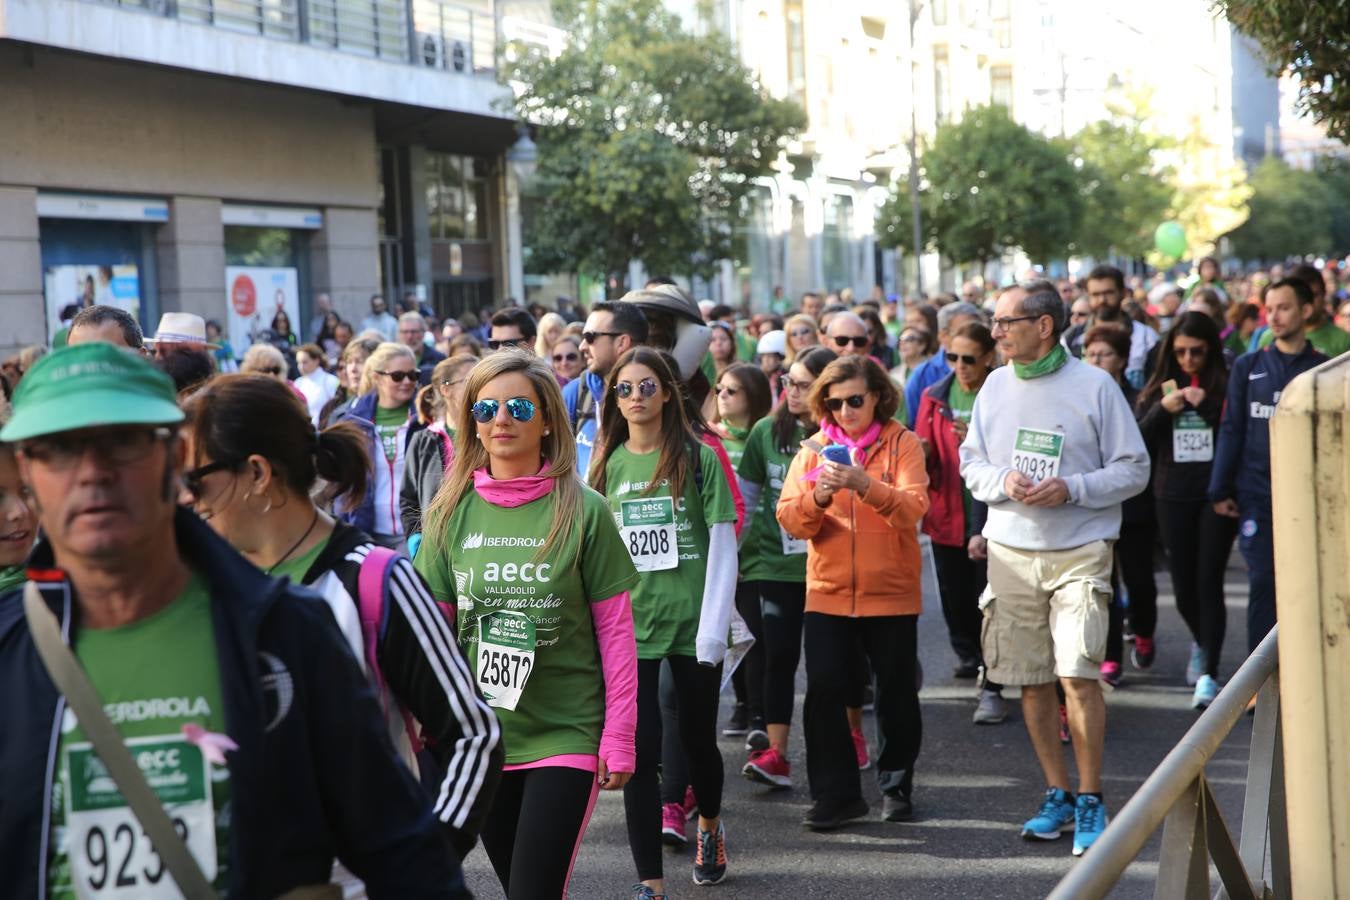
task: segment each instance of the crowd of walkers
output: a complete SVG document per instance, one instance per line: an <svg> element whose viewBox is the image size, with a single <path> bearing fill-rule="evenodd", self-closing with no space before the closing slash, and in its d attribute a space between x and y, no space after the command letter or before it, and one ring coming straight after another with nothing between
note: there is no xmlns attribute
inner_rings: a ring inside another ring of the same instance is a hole
<svg viewBox="0 0 1350 900"><path fill-rule="evenodd" d="M873 769L886 823L913 817L923 728L917 623L925 600L941 605L958 678L972 682L972 722L1003 723L1013 687L1046 787L1021 836L1046 841L1072 831L1074 856L1087 852L1107 824L1102 769L1107 690L1127 687L1126 666L1149 670L1164 645L1189 646L1186 676L1197 710L1218 695L1226 620L1223 576L1235 540L1248 567L1248 647L1275 624L1268 420L1291 378L1348 349L1338 274L1305 265L1226 280L1213 260L1201 260L1190 283L1144 282L1102 265L1078 281L1040 279L921 301L806 294L796 311L743 318L661 279L587 311L503 308L441 322L411 293L394 316L381 295L354 326L320 296L303 337L278 320L237 358L211 321L169 312L149 338L125 311L99 305L77 311L53 349L31 348L0 366L0 670L12 702L0 738L0 856L15 893L67 897L160 896L172 880L186 896L467 896L459 862L480 843L508 898L563 897L600 791L622 791L636 900L667 897L666 846L693 845L692 882L714 886L734 872L735 811L723 808L728 771L775 792L795 787L788 747L803 656L806 829L827 832L869 815L860 773ZM1188 635L1159 634L1155 569L1163 557ZM720 737L745 741L730 767ZM875 747L862 727L872 710Z"/></svg>

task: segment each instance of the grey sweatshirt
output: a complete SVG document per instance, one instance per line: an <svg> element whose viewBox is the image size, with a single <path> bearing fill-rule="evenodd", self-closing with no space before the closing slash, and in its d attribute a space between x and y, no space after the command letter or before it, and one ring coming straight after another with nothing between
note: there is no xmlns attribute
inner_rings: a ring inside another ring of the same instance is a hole
<svg viewBox="0 0 1350 900"><path fill-rule="evenodd" d="M1122 501L1146 489L1151 462L1134 417L1118 385L1103 371L1072 358L1057 372L1034 379L1018 379L1009 364L992 372L977 396L967 437L960 448L961 474L974 498L988 504L988 518L982 533L987 539L1021 550L1064 550L1119 537ZM1006 477L1013 469L1012 457L1019 428L1063 433L1059 473L1069 489L1069 501L1060 507L1032 507L1010 499L1003 488Z"/></svg>

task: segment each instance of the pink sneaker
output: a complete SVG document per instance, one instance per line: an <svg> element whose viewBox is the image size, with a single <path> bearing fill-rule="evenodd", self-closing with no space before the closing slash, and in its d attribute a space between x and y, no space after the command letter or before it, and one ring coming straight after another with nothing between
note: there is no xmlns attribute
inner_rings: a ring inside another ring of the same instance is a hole
<svg viewBox="0 0 1350 900"><path fill-rule="evenodd" d="M853 729L851 735L855 749L859 771L868 770L872 765L865 736L861 729Z"/></svg>
<svg viewBox="0 0 1350 900"><path fill-rule="evenodd" d="M691 786L687 786L682 806L682 812L687 820L692 820L698 815L698 805Z"/></svg>
<svg viewBox="0 0 1350 900"><path fill-rule="evenodd" d="M1109 661L1104 661L1100 667L1100 680L1111 687L1114 688L1119 686L1122 680L1122 672L1120 663Z"/></svg>
<svg viewBox="0 0 1350 900"><path fill-rule="evenodd" d="M752 753L742 770L743 776L752 781L772 787L787 788L792 786L790 771L790 764L778 750L769 747L769 749Z"/></svg>
<svg viewBox="0 0 1350 900"><path fill-rule="evenodd" d="M664 843L673 846L685 846L688 842L686 830L686 820L683 808L680 804L672 803L663 805L662 810L662 839Z"/></svg>

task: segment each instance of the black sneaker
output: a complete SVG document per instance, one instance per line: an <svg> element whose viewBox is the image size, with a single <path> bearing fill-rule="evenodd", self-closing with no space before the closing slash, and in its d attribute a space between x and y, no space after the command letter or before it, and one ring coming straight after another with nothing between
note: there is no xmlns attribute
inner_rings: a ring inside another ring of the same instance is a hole
<svg viewBox="0 0 1350 900"><path fill-rule="evenodd" d="M906 795L899 793L891 794L883 794L883 802L882 819L887 822L904 822L912 819L913 812L911 799Z"/></svg>
<svg viewBox="0 0 1350 900"><path fill-rule="evenodd" d="M700 886L716 885L725 879L727 872L727 858L724 825L719 822L717 829L711 832L700 829L698 833L698 841L693 869L693 883Z"/></svg>
<svg viewBox="0 0 1350 900"><path fill-rule="evenodd" d="M749 723L746 737L745 748L748 753L762 752L770 747L769 737L767 733L765 721L762 717L753 717Z"/></svg>
<svg viewBox="0 0 1350 900"><path fill-rule="evenodd" d="M733 708L727 724L721 732L724 737L738 737L745 736L748 731L748 708L743 704L737 703Z"/></svg>
<svg viewBox="0 0 1350 900"><path fill-rule="evenodd" d="M861 797L844 801L821 800L814 803L803 821L803 826L812 831L829 831L840 827L849 822L864 818L869 812L868 804Z"/></svg>
<svg viewBox="0 0 1350 900"><path fill-rule="evenodd" d="M953 671L953 677L959 679L974 679L978 676L980 665L978 660L966 659L962 659Z"/></svg>

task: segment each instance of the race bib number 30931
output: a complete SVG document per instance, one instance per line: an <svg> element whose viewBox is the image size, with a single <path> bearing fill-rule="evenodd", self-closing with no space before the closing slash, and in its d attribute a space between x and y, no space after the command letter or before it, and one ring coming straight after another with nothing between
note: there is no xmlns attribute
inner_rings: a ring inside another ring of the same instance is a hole
<svg viewBox="0 0 1350 900"><path fill-rule="evenodd" d="M1038 483L1046 479L1058 477L1065 435L1061 432L1018 427L1011 463L1013 467L1034 482Z"/></svg>
<svg viewBox="0 0 1350 900"><path fill-rule="evenodd" d="M75 743L67 750L66 843L73 887L79 897L157 900L182 897L175 882L90 743ZM217 854L210 778L207 764L200 749L179 736L128 739L125 743L208 881L214 880L217 869Z"/></svg>

